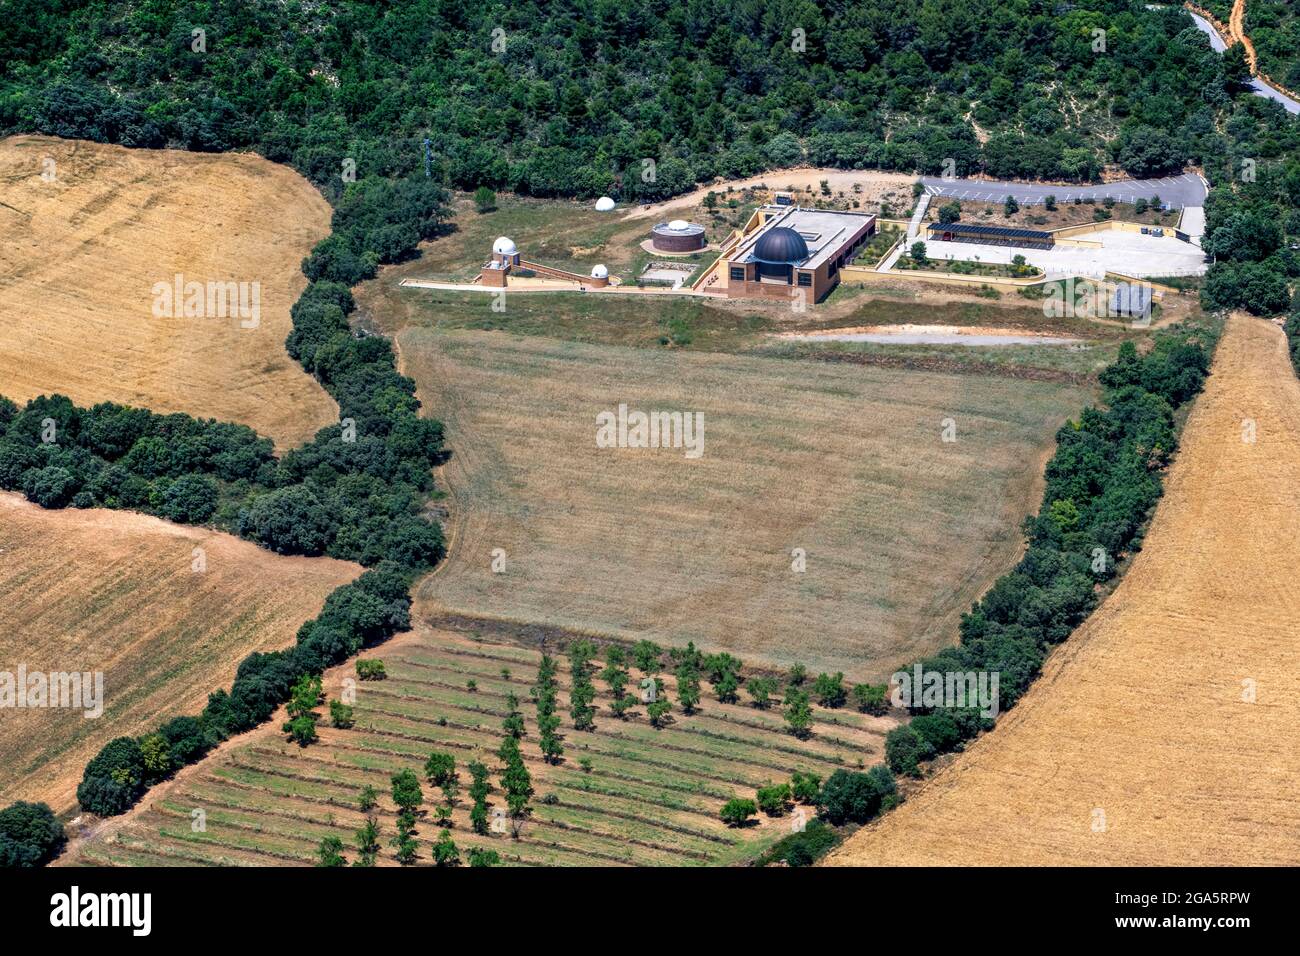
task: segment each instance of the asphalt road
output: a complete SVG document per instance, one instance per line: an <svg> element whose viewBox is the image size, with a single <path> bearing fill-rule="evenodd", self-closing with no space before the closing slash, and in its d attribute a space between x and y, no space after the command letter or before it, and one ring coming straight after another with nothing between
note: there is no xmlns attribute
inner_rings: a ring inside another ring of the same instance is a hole
<svg viewBox="0 0 1300 956"><path fill-rule="evenodd" d="M1300 103L1288 97L1269 86L1258 79L1252 78L1249 84L1257 95L1273 100L1281 104L1289 113L1300 114ZM1226 49L1226 45L1212 25L1203 18L1189 11L1190 15L1198 29L1208 36L1212 49L1216 52L1223 53Z"/></svg>
<svg viewBox="0 0 1300 956"><path fill-rule="evenodd" d="M1131 202L1140 197L1150 200L1157 196L1167 206L1178 208L1203 205L1207 192L1204 182L1195 174L1144 180L1133 180L1097 185L1047 185L1010 182L920 177L927 192L935 196L960 200L1003 202L1009 194L1021 205L1042 204L1047 196L1054 196L1059 203L1072 201L1076 198L1093 198L1099 201L1109 197L1122 202Z"/></svg>

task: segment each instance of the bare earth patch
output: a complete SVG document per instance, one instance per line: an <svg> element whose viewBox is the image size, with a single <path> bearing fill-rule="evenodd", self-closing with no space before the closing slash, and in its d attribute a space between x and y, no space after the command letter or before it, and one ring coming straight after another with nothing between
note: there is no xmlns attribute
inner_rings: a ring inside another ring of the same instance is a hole
<svg viewBox="0 0 1300 956"><path fill-rule="evenodd" d="M287 354L283 343L291 327L289 309L306 284L299 262L329 230L330 206L308 182L290 169L251 155L216 156L169 150L140 150L44 137L18 136L0 142L0 309L7 331L0 343L0 393L18 401L59 391L81 404L110 400L166 412L183 412L241 422L274 439L280 449L300 444L337 417L337 405ZM154 318L154 283L172 283L179 272L187 281L259 283L260 324L244 329L239 317Z"/></svg>
<svg viewBox="0 0 1300 956"><path fill-rule="evenodd" d="M85 763L112 737L145 733L164 720L199 710L212 690L230 685L239 661L252 651L267 651L292 645L297 627L317 613L329 592L360 574L360 566L331 559L278 556L232 536L128 512L64 510L48 512L12 493L0 493L0 671L103 671L105 698L103 716L87 720L78 709L0 709L0 765L7 769L0 783L0 805L18 799L47 801L56 812L71 810ZM207 570L195 572L196 549L201 549Z"/></svg>
<svg viewBox="0 0 1300 956"><path fill-rule="evenodd" d="M1300 511L1293 492L1300 482L1300 386L1289 364L1284 336L1271 324L1240 316L1229 319L1206 390L1193 409L1146 544L1118 589L1081 629L1052 655L1040 680L997 728L944 768L901 807L851 839L830 860L841 865L1291 865L1300 857L1300 808L1292 794L1300 764L1293 735L1300 718L1300 597L1292 581L1300 554ZM1243 421L1255 424L1256 441L1243 442Z"/></svg>

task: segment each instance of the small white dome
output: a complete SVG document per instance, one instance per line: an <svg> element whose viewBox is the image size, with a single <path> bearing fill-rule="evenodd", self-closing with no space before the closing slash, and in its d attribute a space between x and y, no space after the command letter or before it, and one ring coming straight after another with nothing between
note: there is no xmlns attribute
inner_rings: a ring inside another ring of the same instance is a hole
<svg viewBox="0 0 1300 956"><path fill-rule="evenodd" d="M591 270L591 277L595 279L602 279L608 277L608 270L606 266L602 264L598 264Z"/></svg>
<svg viewBox="0 0 1300 956"><path fill-rule="evenodd" d="M513 255L517 253L517 248L514 241L507 237L503 236L497 238L493 244L493 252L502 255Z"/></svg>
<svg viewBox="0 0 1300 956"><path fill-rule="evenodd" d="M682 231L686 230L690 227L690 223L687 220L680 219L669 221L668 228L675 231Z"/></svg>
<svg viewBox="0 0 1300 956"><path fill-rule="evenodd" d="M607 196L602 196L596 201L595 206L596 211L606 212L615 209L615 203L613 199Z"/></svg>

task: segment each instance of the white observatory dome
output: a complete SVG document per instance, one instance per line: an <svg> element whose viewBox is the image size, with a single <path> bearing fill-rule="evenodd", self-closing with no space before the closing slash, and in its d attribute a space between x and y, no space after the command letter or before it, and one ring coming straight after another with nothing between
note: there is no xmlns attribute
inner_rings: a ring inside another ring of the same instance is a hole
<svg viewBox="0 0 1300 956"><path fill-rule="evenodd" d="M682 219L671 220L668 226L672 231L684 231L690 228L690 223Z"/></svg>
<svg viewBox="0 0 1300 956"><path fill-rule="evenodd" d="M500 255L513 255L517 253L517 248L514 241L507 237L503 236L497 238L493 244L493 252Z"/></svg>
<svg viewBox="0 0 1300 956"><path fill-rule="evenodd" d="M613 199L607 196L602 196L596 201L595 206L596 211L606 212L611 211L615 208L615 203Z"/></svg>
<svg viewBox="0 0 1300 956"><path fill-rule="evenodd" d="M591 272L591 277L595 279L603 279L608 277L608 270L606 266L602 264L595 265Z"/></svg>

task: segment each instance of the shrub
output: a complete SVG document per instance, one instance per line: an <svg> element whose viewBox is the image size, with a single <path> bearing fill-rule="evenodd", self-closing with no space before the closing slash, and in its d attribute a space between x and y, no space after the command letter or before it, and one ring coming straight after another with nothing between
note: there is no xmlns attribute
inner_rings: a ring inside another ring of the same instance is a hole
<svg viewBox="0 0 1300 956"><path fill-rule="evenodd" d="M842 707L847 699L847 692L843 684L843 673L837 673L833 676L822 672L815 680L813 686L813 694L821 705L832 709Z"/></svg>
<svg viewBox="0 0 1300 956"><path fill-rule="evenodd" d="M759 809L769 816L780 816L787 812L793 799L791 787L788 783L784 783L758 788L756 795L756 802Z"/></svg>
<svg viewBox="0 0 1300 956"><path fill-rule="evenodd" d="M841 769L834 772L822 788L819 804L821 816L830 823L837 825L849 822L866 823L880 812L884 800L896 792L894 777L886 767L878 765L863 773Z"/></svg>
<svg viewBox="0 0 1300 956"><path fill-rule="evenodd" d="M132 737L119 737L107 744L87 765L77 792L78 801L84 810L103 816L111 816L125 812L143 793L145 776L144 759L139 743Z"/></svg>
<svg viewBox="0 0 1300 956"><path fill-rule="evenodd" d="M896 774L912 776L919 776L919 767L920 761L927 759L935 752L909 725L892 729L886 736L886 761L889 768Z"/></svg>
<svg viewBox="0 0 1300 956"><path fill-rule="evenodd" d="M730 827L739 827L745 825L749 819L759 812L754 800L741 798L735 798L724 804L720 812L720 819Z"/></svg>
<svg viewBox="0 0 1300 956"><path fill-rule="evenodd" d="M876 716L881 716L888 712L890 706L887 698L888 692L888 685L859 684L854 686L852 694L856 708L861 712Z"/></svg>
<svg viewBox="0 0 1300 956"><path fill-rule="evenodd" d="M821 790L821 778L811 773L799 771L795 771L790 784L792 796L795 801L806 804L816 804Z"/></svg>
<svg viewBox="0 0 1300 956"><path fill-rule="evenodd" d="M825 854L838 840L835 830L825 822L819 819L815 819L808 822L803 830L789 835L776 842L756 861L757 865L767 865L779 861L793 867L810 866Z"/></svg>
<svg viewBox="0 0 1300 956"><path fill-rule="evenodd" d="M377 659L370 659L358 658L355 664L355 671L359 680L367 681L382 680L387 677L384 662Z"/></svg>
<svg viewBox="0 0 1300 956"><path fill-rule="evenodd" d="M63 828L47 804L18 801L0 811L0 868L30 868L40 866L52 858L65 839Z"/></svg>

